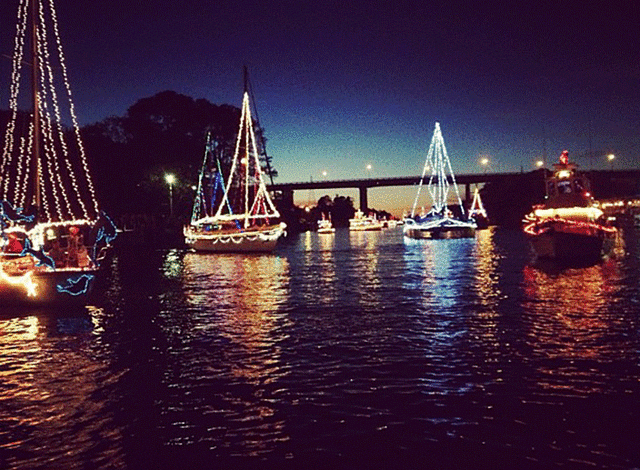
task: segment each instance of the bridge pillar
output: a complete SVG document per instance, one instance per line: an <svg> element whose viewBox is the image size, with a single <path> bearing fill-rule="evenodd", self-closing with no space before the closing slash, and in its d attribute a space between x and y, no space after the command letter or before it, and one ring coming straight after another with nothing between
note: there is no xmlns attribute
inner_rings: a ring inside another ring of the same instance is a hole
<svg viewBox="0 0 640 470"><path fill-rule="evenodd" d="M360 210L365 213L366 213L368 209L367 190L368 189L366 186L363 186L359 187L359 196Z"/></svg>
<svg viewBox="0 0 640 470"><path fill-rule="evenodd" d="M471 201L472 203L471 196L471 185L472 184L469 183L465 184L465 208L467 211L470 209Z"/></svg>

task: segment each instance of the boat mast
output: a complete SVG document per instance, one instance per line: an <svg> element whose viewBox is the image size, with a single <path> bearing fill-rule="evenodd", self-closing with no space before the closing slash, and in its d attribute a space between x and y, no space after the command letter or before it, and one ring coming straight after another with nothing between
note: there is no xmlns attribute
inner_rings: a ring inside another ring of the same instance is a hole
<svg viewBox="0 0 640 470"><path fill-rule="evenodd" d="M244 201L245 206L244 211L245 218L244 223L244 227L247 228L249 224L249 178L250 156L249 147L250 141L249 130L249 126L251 126L251 117L248 100L247 101L247 115L244 117L248 120L244 130L245 134L245 154L244 158L245 162L245 180L244 182L245 186L244 190L245 194ZM243 67L244 81L244 91L245 99L248 95L248 73L246 65Z"/></svg>
<svg viewBox="0 0 640 470"><path fill-rule="evenodd" d="M33 108L33 164L34 186L34 197L33 202L36 212L36 218L38 218L41 206L40 169L40 118L39 107L38 70L39 66L38 55L38 21L37 0L31 0L32 32L32 42L31 47L32 57L32 86Z"/></svg>

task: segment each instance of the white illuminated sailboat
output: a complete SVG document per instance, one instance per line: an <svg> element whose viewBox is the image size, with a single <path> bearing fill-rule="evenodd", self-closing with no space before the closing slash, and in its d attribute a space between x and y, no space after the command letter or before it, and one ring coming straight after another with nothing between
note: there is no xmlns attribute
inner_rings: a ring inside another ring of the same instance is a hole
<svg viewBox="0 0 640 470"><path fill-rule="evenodd" d="M210 142L204 159L190 224L184 227L185 244L198 251L217 252L269 252L274 249L279 238L285 234L286 223L278 221L280 215L267 191L251 115L247 79L245 70L245 86L240 123L234 154L226 184L221 187L221 193L219 197L206 196L207 174L215 174L218 182L222 181L222 169L211 151Z"/></svg>
<svg viewBox="0 0 640 470"><path fill-rule="evenodd" d="M469 218L475 222L477 229L484 229L488 228L489 223L487 214L481 199L479 190L476 186L474 193L474 195L471 206L469 210Z"/></svg>
<svg viewBox="0 0 640 470"><path fill-rule="evenodd" d="M454 216L448 206L449 190L453 186L462 217L465 213L464 209L441 132L439 123L437 121L425 163L410 217L406 218L403 228L404 235L410 238L454 238L473 237L476 229L475 222ZM416 214L423 185L426 175L430 172L427 188L432 204L431 210L425 215ZM451 177L451 184L448 182Z"/></svg>
<svg viewBox="0 0 640 470"><path fill-rule="evenodd" d="M30 303L39 304L84 302L92 287L96 273L116 232L113 223L99 209L72 101L53 1L21 0L19 4L9 104L11 116L5 132L0 165L0 303ZM25 100L21 85L31 77L31 89ZM18 105L27 100L31 102L31 111L21 112Z"/></svg>

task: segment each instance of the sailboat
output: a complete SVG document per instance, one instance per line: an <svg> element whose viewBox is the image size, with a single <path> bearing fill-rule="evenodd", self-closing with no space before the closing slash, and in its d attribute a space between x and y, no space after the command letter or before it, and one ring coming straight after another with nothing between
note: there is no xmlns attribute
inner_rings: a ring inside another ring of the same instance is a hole
<svg viewBox="0 0 640 470"><path fill-rule="evenodd" d="M477 229L484 229L488 228L489 224L488 217L480 196L480 193L477 186L476 186L471 206L469 210L469 218L475 222Z"/></svg>
<svg viewBox="0 0 640 470"><path fill-rule="evenodd" d="M465 212L446 149L439 123L436 122L434 132L420 180L410 217L406 218L403 228L404 235L410 238L456 238L471 237L475 235L476 225L474 221L454 216L448 205L449 192L451 185L454 189L460 209L461 216L464 217ZM424 180L428 172L430 172L427 188L432 204L432 208L427 214L423 215L416 213Z"/></svg>
<svg viewBox="0 0 640 470"><path fill-rule="evenodd" d="M266 188L250 107L247 75L245 69L245 85L240 122L234 153L226 183L224 183L223 168L212 150L211 141L207 144L190 222L183 230L186 245L196 251L217 252L273 252L279 238L285 234L286 223L277 221L280 215ZM219 185L209 190L211 195L207 197L207 178L211 179Z"/></svg>
<svg viewBox="0 0 640 470"><path fill-rule="evenodd" d="M52 1L26 0L20 2L13 58L9 108L11 116L5 131L0 168L0 303L17 303L40 304L85 302L109 247L116 235L115 225L99 208L74 108L60 39L56 12ZM26 100L20 86L31 75L31 112L19 112L19 103ZM26 54L30 42L30 60L24 60ZM63 124L64 120L70 121L70 127Z"/></svg>

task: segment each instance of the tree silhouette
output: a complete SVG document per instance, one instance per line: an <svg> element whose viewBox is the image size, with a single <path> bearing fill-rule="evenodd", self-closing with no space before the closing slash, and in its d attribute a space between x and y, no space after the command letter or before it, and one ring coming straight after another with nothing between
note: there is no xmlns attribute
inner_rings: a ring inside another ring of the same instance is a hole
<svg viewBox="0 0 640 470"><path fill-rule="evenodd" d="M141 99L132 105L122 117L112 116L82 129L90 165L96 178L100 200L110 213L129 213L133 212L160 213L166 212L166 184L161 174L170 172L179 176L174 189L174 204L176 208L191 204L192 193L191 186L195 184L205 148L206 136L209 132L218 145L223 172L227 174L233 155L241 110L231 105L215 105L204 99L196 99L171 91L165 91L150 97ZM178 213L186 217L191 211L187 209ZM262 128L255 131L262 133Z"/></svg>

